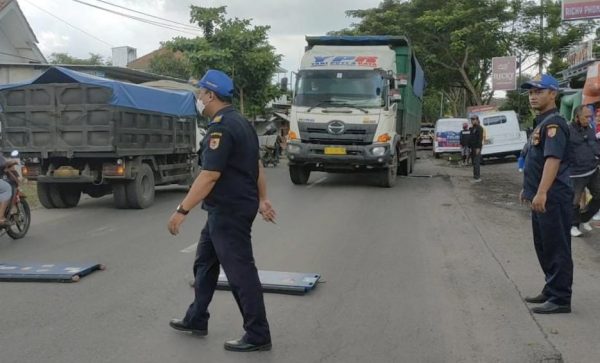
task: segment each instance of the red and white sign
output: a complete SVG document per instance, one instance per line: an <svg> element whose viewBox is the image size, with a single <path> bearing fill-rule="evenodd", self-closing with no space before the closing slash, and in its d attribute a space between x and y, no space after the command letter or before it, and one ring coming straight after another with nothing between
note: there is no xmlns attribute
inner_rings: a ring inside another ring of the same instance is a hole
<svg viewBox="0 0 600 363"><path fill-rule="evenodd" d="M492 58L492 90L497 91L504 90L502 91L515 90L516 88L516 57L512 56L507 57L496 57Z"/></svg>
<svg viewBox="0 0 600 363"><path fill-rule="evenodd" d="M586 61L593 59L593 47L594 41L590 40L577 45L568 51L567 56L567 63L572 67L580 64Z"/></svg>
<svg viewBox="0 0 600 363"><path fill-rule="evenodd" d="M574 20L589 19L600 18L600 1L596 0L562 0L562 20L567 21Z"/></svg>

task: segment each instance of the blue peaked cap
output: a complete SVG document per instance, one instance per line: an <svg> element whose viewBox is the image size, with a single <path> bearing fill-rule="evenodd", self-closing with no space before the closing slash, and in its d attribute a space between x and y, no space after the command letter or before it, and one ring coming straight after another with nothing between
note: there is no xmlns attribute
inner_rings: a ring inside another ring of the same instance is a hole
<svg viewBox="0 0 600 363"><path fill-rule="evenodd" d="M559 91L559 82L555 78L548 74L544 74L537 76L532 80L526 82L521 85L521 89L529 89L533 88L544 89L549 89Z"/></svg>
<svg viewBox="0 0 600 363"><path fill-rule="evenodd" d="M222 96L227 97L232 97L233 95L234 87L232 79L228 75L221 71L212 69L209 69L198 83L198 87L204 88L212 91Z"/></svg>

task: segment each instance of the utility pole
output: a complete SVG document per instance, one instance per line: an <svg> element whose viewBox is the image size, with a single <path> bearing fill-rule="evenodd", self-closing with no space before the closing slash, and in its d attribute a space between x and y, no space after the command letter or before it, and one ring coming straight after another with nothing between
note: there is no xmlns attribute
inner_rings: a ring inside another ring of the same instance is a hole
<svg viewBox="0 0 600 363"><path fill-rule="evenodd" d="M442 91L439 92L441 96L440 107L440 120L443 116L443 105L444 95Z"/></svg>
<svg viewBox="0 0 600 363"><path fill-rule="evenodd" d="M520 121L521 103L521 91L520 86L522 74L522 55L520 51L518 54L518 64L517 93L517 101L518 105L517 116Z"/></svg>
<svg viewBox="0 0 600 363"><path fill-rule="evenodd" d="M540 9L541 7L540 16L540 38L539 59L539 72L540 76L543 72L544 54L543 47L544 49L544 0L540 0Z"/></svg>

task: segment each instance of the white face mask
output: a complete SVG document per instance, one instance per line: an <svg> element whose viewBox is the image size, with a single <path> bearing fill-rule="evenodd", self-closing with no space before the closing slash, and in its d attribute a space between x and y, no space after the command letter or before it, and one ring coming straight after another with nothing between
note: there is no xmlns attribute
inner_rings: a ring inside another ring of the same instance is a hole
<svg viewBox="0 0 600 363"><path fill-rule="evenodd" d="M199 99L197 99L196 103L196 107L199 114L202 115L205 108L205 104Z"/></svg>

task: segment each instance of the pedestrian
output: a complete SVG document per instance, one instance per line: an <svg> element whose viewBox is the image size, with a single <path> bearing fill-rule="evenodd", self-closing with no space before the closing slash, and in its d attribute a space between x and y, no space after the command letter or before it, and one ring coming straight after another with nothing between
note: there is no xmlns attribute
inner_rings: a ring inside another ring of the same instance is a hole
<svg viewBox="0 0 600 363"><path fill-rule="evenodd" d="M184 318L171 320L170 325L173 329L206 336L209 317L208 306L214 294L221 266L226 274L232 292L243 318L244 335L240 339L224 342L225 350L240 351L271 350L270 331L266 316L262 288L254 260L251 243L251 228L258 211L266 221L275 222L275 212L267 196L264 172L259 160L259 147L257 134L249 122L241 116L231 104L234 89L232 80L223 72L210 69L198 83L200 89L197 94L200 112L211 120L208 127L206 139L202 144L202 170L184 199L170 218L168 228L171 234L176 235L190 210L202 201L202 208L208 212L207 222L202 230L193 267L195 299L188 309Z"/></svg>
<svg viewBox="0 0 600 363"><path fill-rule="evenodd" d="M481 160L481 152L483 144L484 136L484 132L483 128L480 123L478 115L472 115L470 118L472 125L470 135L471 158L473 165L473 182L481 182L480 168Z"/></svg>
<svg viewBox="0 0 600 363"><path fill-rule="evenodd" d="M469 128L469 126L467 122L463 123L461 132L460 136L460 140L462 160L463 165L467 165L469 161L471 153L470 150L470 141L471 131Z"/></svg>
<svg viewBox="0 0 600 363"><path fill-rule="evenodd" d="M533 313L543 314L570 313L573 275L573 265L571 253L571 240L570 229L572 221L572 205L574 194L571 186L569 166L569 127L566 121L556 110L556 99L559 88L558 81L550 75L542 75L521 85L522 89L528 90L530 106L537 113L535 127L528 143L529 147L525 161L523 189L520 194L521 202L530 203L534 244L536 253L545 278L545 286L538 296L524 298L528 303L543 304L532 309Z"/></svg>
<svg viewBox="0 0 600 363"><path fill-rule="evenodd" d="M571 174L571 178L574 190L572 227L570 232L572 237L578 237L582 235L581 229L588 232L593 230L589 222L592 218L600 209L600 176L598 158L600 155L600 148L595 134L595 130L590 127L590 123L592 116L591 110L586 105L579 105L574 112L574 119L569 126L570 135L569 140L569 154ZM582 198L585 194L585 188L587 188L592 196L591 200L587 205L585 212L580 214L580 203Z"/></svg>

